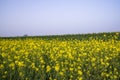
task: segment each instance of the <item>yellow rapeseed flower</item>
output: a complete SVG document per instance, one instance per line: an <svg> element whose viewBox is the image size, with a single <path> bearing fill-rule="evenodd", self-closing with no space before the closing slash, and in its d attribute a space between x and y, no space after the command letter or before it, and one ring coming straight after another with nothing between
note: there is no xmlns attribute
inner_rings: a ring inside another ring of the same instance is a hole
<svg viewBox="0 0 120 80"><path fill-rule="evenodd" d="M55 70L58 71L59 71L60 67L58 64L55 66Z"/></svg>
<svg viewBox="0 0 120 80"><path fill-rule="evenodd" d="M49 72L51 69L52 68L48 65L46 68L46 72Z"/></svg>
<svg viewBox="0 0 120 80"><path fill-rule="evenodd" d="M91 60L93 62L97 61L95 60L97 59L93 57Z"/></svg>
<svg viewBox="0 0 120 80"><path fill-rule="evenodd" d="M82 71L80 70L78 70L78 74L81 75L82 75Z"/></svg>

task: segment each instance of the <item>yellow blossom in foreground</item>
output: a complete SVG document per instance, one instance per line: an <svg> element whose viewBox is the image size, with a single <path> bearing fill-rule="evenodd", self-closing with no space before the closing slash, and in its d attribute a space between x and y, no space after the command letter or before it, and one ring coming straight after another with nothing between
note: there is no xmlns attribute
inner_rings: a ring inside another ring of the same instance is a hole
<svg viewBox="0 0 120 80"><path fill-rule="evenodd" d="M78 70L78 74L81 75L82 75L82 71L80 70Z"/></svg>
<svg viewBox="0 0 120 80"><path fill-rule="evenodd" d="M60 68L58 64L55 66L55 70L58 71L59 71Z"/></svg>
<svg viewBox="0 0 120 80"><path fill-rule="evenodd" d="M52 68L48 65L46 68L46 72L49 72L51 69Z"/></svg>

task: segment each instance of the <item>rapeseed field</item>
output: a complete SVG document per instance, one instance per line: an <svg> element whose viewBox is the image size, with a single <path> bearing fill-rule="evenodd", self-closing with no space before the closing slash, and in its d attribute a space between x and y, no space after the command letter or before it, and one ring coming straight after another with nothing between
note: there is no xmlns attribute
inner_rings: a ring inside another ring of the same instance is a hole
<svg viewBox="0 0 120 80"><path fill-rule="evenodd" d="M42 37L30 37L18 38L20 37L12 38L0 38L0 80L120 80L120 34L119 32L115 32L113 33L103 33L82 35L58 36L54 36L48 37L50 36Z"/></svg>

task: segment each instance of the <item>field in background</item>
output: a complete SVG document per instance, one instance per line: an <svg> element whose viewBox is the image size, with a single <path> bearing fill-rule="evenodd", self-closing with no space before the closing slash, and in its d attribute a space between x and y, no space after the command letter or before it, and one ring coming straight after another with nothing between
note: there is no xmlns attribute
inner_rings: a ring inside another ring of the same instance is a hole
<svg viewBox="0 0 120 80"><path fill-rule="evenodd" d="M113 32L111 33L86 34L76 35L68 35L48 36L38 36L30 37L32 36L22 37L1 37L0 40L0 79L3 80L120 80L120 32Z"/></svg>

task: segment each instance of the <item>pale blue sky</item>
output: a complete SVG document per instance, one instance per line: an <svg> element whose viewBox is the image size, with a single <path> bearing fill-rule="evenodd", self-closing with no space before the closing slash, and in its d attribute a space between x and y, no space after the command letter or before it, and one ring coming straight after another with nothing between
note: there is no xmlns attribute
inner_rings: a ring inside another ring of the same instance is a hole
<svg viewBox="0 0 120 80"><path fill-rule="evenodd" d="M0 0L0 36L22 36L25 34L32 35L49 35L68 34L89 33L98 32L109 32L120 31L120 0Z"/></svg>

